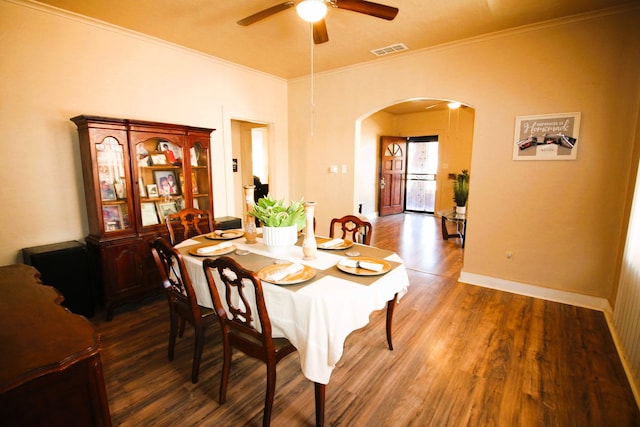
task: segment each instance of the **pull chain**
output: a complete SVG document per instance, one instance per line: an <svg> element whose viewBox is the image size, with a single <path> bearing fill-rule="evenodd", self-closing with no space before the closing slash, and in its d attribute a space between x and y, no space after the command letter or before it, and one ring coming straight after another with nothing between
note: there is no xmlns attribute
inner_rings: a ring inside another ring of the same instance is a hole
<svg viewBox="0 0 640 427"><path fill-rule="evenodd" d="M310 104L310 136L313 137L314 135L314 111L315 107L314 92L314 51L313 28L313 23L310 23L310 53L311 51L310 66L311 73L310 76L310 95L311 99Z"/></svg>

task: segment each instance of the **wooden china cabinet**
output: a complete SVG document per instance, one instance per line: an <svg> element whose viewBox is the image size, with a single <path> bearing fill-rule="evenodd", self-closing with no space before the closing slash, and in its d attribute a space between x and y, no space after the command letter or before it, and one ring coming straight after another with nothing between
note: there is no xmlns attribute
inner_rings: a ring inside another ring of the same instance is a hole
<svg viewBox="0 0 640 427"><path fill-rule="evenodd" d="M211 175L210 140L212 129L134 120L81 115L71 119L78 127L89 230L89 234L86 238L87 248L95 275L104 289L104 301L108 320L112 319L114 307L162 292L158 274L150 252L150 242L158 236L169 236L163 221L165 216L188 206L213 211L213 201Z"/></svg>

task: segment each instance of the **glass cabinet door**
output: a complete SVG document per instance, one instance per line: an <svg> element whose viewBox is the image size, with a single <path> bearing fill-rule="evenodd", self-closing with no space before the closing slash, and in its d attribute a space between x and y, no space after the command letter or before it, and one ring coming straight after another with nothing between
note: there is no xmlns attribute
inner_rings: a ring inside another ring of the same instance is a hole
<svg viewBox="0 0 640 427"><path fill-rule="evenodd" d="M190 184L192 197L190 203L194 208L205 210L211 210L211 195L209 165L209 154L208 145L203 142L194 142L190 148L190 163L191 177Z"/></svg>
<svg viewBox="0 0 640 427"><path fill-rule="evenodd" d="M108 234L128 229L132 227L128 201L127 176L125 167L124 142L118 141L114 136L108 136L95 145L96 155L101 213L104 232Z"/></svg>
<svg viewBox="0 0 640 427"><path fill-rule="evenodd" d="M162 138L152 138L136 143L135 152L137 166L137 180L140 205L141 226L145 227L163 224L167 215L177 212L185 207L184 194L186 194L182 179L183 175L183 148L180 141L172 141Z"/></svg>

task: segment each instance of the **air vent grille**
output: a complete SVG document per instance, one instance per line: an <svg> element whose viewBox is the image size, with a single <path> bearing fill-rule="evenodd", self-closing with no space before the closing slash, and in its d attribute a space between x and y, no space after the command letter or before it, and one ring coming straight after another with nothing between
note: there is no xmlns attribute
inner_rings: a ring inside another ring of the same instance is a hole
<svg viewBox="0 0 640 427"><path fill-rule="evenodd" d="M370 51L375 55L378 56L382 56L394 53L401 51L408 50L408 48L405 44L401 43L397 43L386 47L378 48Z"/></svg>

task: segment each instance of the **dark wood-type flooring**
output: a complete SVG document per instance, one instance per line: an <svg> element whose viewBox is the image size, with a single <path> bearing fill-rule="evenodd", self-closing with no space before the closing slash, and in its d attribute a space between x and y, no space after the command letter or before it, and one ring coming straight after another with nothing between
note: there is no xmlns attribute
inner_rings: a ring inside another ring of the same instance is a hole
<svg viewBox="0 0 640 427"><path fill-rule="evenodd" d="M442 241L438 220L429 215L403 214L375 219L372 245L399 252L408 267L411 287L396 309L394 323L394 352L386 348L384 310L372 314L370 324L347 337L344 354L327 385L326 424L336 426L640 426L640 414L601 312L458 283L463 253L456 239ZM265 365L236 352L234 356L226 404L218 405L221 358L221 343L217 326L208 329L198 385L190 382L194 330L188 328L183 338L178 340L174 362L167 360L168 311L164 297L118 308L112 321L106 322L102 313L93 319L103 335L102 361L113 424L117 426L261 426L265 383ZM272 426L312 426L315 420L313 384L301 375L298 356L295 352L277 365L278 379L272 419Z"/></svg>

